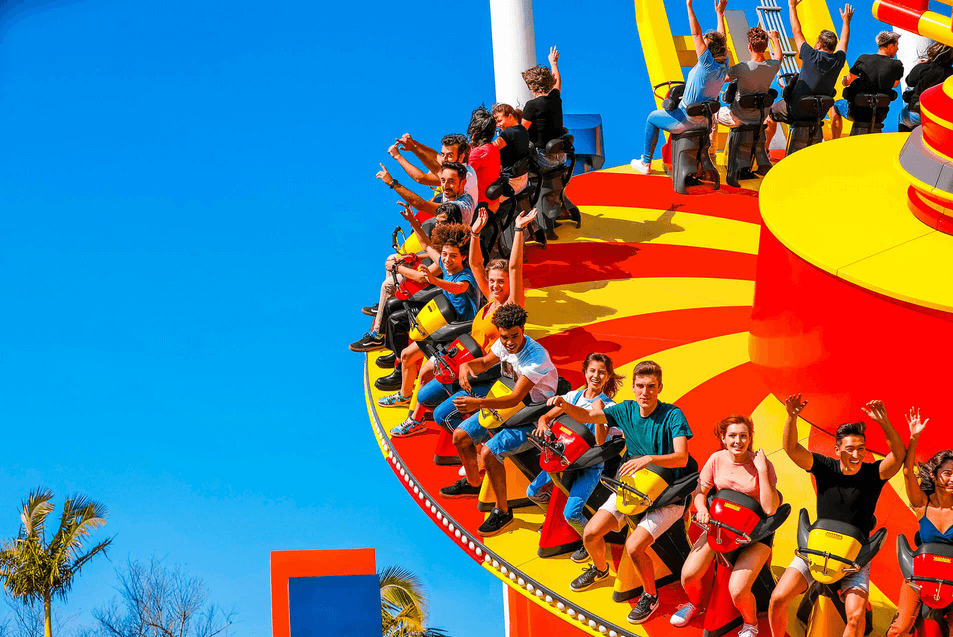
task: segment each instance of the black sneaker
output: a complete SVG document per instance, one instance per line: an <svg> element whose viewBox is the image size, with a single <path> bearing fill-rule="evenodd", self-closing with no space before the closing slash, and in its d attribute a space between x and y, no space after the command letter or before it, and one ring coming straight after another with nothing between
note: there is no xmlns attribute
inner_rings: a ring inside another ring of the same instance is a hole
<svg viewBox="0 0 953 637"><path fill-rule="evenodd" d="M605 571L601 571L592 563L581 575L571 582L570 586L571 590L578 592L588 589L597 582L609 576L609 568L607 564Z"/></svg>
<svg viewBox="0 0 953 637"><path fill-rule="evenodd" d="M481 526L477 530L480 535L486 537L493 536L503 532L504 529L513 522L514 518L512 509L504 513L499 509L494 507L490 514Z"/></svg>
<svg viewBox="0 0 953 637"><path fill-rule="evenodd" d="M376 305L362 307L362 313L368 316L376 317L379 309L379 304L374 304Z"/></svg>
<svg viewBox="0 0 953 637"><path fill-rule="evenodd" d="M586 548L584 544L571 554L571 560L577 563L583 563L588 562L590 558Z"/></svg>
<svg viewBox="0 0 953 637"><path fill-rule="evenodd" d="M383 377L379 378L375 381L375 387L380 390L385 391L394 391L400 389L402 384L402 372L400 367L398 366L392 373Z"/></svg>
<svg viewBox="0 0 953 637"><path fill-rule="evenodd" d="M385 355L379 356L376 361L376 365L380 368L385 369L393 369L395 366L397 358L397 355L393 353Z"/></svg>
<svg viewBox="0 0 953 637"><path fill-rule="evenodd" d="M659 599L657 594L653 596L643 592L636 604L627 616L627 622L634 624L640 624L648 620L659 606Z"/></svg>
<svg viewBox="0 0 953 637"><path fill-rule="evenodd" d="M470 486L465 476L448 487L441 488L439 492L442 497L450 499L459 498L468 498L477 497L480 492L480 486Z"/></svg>
<svg viewBox="0 0 953 637"><path fill-rule="evenodd" d="M369 333L365 333L361 339L349 345L349 350L356 352L368 352L385 348L384 335L373 336Z"/></svg>

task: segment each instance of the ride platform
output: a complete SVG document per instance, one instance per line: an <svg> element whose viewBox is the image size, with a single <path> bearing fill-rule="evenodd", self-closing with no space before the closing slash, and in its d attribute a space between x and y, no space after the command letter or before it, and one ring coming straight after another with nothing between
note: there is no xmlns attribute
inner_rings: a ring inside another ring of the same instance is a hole
<svg viewBox="0 0 953 637"><path fill-rule="evenodd" d="M841 216L844 221L822 221L797 204L807 188L822 194L833 186L778 179L777 184L797 182L797 197L771 185L773 178L810 161L810 148L781 163L765 180L762 195L777 204L763 221L756 189L723 187L717 192L703 187L686 196L676 194L665 174L635 175L627 166L584 175L572 179L567 192L582 212L582 229L566 223L557 230L560 238L543 251L529 244L525 268L527 333L547 348L561 375L577 387L584 382L580 364L588 352L610 354L618 371L629 378L615 400L631 399L630 376L636 362L650 357L665 369L660 400L677 404L685 413L694 433L688 449L701 465L719 446L711 428L729 414L749 414L755 422L755 447L764 449L777 471L780 490L795 512L777 533L771 563L776 578L794 557L797 512L804 507L814 517L816 496L808 478L781 450L781 432L785 417L782 397L803 390L810 403L802 414L807 420L798 421L801 442L813 451L830 454L833 446L823 402L808 386L784 385L786 379L766 373L763 352L771 352L774 368L790 348L773 349L751 315L789 300L796 309L822 318L826 312L794 278L778 295L762 288L764 251L771 252L773 281L781 280L782 265L774 265L786 241L800 246L790 215L809 222L802 239L833 233L832 227L873 226L871 206L827 206L826 217ZM392 441L386 432L405 418L407 410L378 408L374 380L387 372L374 366L375 352L367 357L364 382L370 419L382 453L417 505L469 556L510 587L508 598L512 635L536 634L552 618L566 623L559 634L672 635L670 616L686 599L675 574L657 562L656 579L673 582L660 588L661 607L647 623L634 627L625 618L635 601L613 602L613 577L586 591L575 594L568 585L583 569L564 555L547 558L537 556L544 514L536 505L515 509L516 521L501 535L483 539L475 530L485 520L474 499L443 500L437 491L458 480L458 468L433 462L442 431L432 421L424 434ZM894 613L902 580L893 550L884 550L874 559L870 602L874 610L874 632L883 635ZM908 369L897 366L896 335L905 333L901 325L889 324L868 347L884 354L884 384L865 386L857 400L884 397L895 424L901 425L906 403L891 400L881 389L906 380ZM899 474L885 487L876 516L891 532L884 546L893 547L897 532L913 537L917 521L907 505ZM853 286L860 275L889 284L890 278L852 265L864 259L844 256L862 242L823 240L824 245L844 244L845 253L830 262L834 271L810 265L835 282ZM839 326L855 315L858 323L876 323L873 312L851 312L839 306L826 311ZM678 633L690 637L703 633L704 614ZM610 545L612 575L619 573L623 547ZM792 605L788 632L794 637L804 635ZM527 483L519 475L507 487L511 501ZM887 251L883 243L868 243L867 257ZM929 229L911 238L898 227L895 236L922 240ZM803 319L781 313L774 324ZM880 144L897 146L889 135L877 135ZM850 402L850 420L865 418ZM824 144L825 150L840 151L847 143ZM770 634L766 619L761 619L761 634ZM910 395L928 404L914 386ZM835 276L845 266L845 273L852 281ZM791 246L789 259L802 257ZM821 338L819 346L838 347ZM839 178L845 187L854 180Z"/></svg>

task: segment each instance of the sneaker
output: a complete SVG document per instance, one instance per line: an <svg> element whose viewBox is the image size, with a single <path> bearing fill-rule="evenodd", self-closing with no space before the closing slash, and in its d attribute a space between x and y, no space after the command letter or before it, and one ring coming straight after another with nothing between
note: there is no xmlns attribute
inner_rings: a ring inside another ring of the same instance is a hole
<svg viewBox="0 0 953 637"><path fill-rule="evenodd" d="M738 637L756 637L758 634L758 628L756 625L744 624L738 634Z"/></svg>
<svg viewBox="0 0 953 637"><path fill-rule="evenodd" d="M609 568L607 564L605 571L601 571L592 563L581 575L571 582L570 586L571 590L578 592L589 588L599 581L609 576Z"/></svg>
<svg viewBox="0 0 953 637"><path fill-rule="evenodd" d="M393 353L380 356L376 359L375 363L379 368L384 369L390 369L392 370L395 366L397 359L397 355Z"/></svg>
<svg viewBox="0 0 953 637"><path fill-rule="evenodd" d="M393 438L400 438L412 436L427 431L427 426L422 422L417 422L408 417L406 420L390 430L390 436Z"/></svg>
<svg viewBox="0 0 953 637"><path fill-rule="evenodd" d="M477 532L484 537L494 536L500 533L513 522L514 518L512 509L504 513L495 506L489 515L482 525L478 528Z"/></svg>
<svg viewBox="0 0 953 637"><path fill-rule="evenodd" d="M640 624L648 620L659 606L659 599L657 594L653 596L643 592L636 604L627 616L627 622L634 624Z"/></svg>
<svg viewBox="0 0 953 637"><path fill-rule="evenodd" d="M376 305L362 307L362 313L368 316L372 316L373 317L377 315L379 308L379 304L374 304Z"/></svg>
<svg viewBox="0 0 953 637"><path fill-rule="evenodd" d="M651 173L651 165L645 163L640 159L634 159L630 162L630 166L638 173L647 175Z"/></svg>
<svg viewBox="0 0 953 637"><path fill-rule="evenodd" d="M378 405L382 407L408 407L412 398L403 396L400 392L381 397L377 402Z"/></svg>
<svg viewBox="0 0 953 637"><path fill-rule="evenodd" d="M571 554L570 559L577 563L585 563L589 561L590 557L587 550L584 544Z"/></svg>
<svg viewBox="0 0 953 637"><path fill-rule="evenodd" d="M671 616L670 623L676 627L684 627L701 611L690 602L688 603L678 608L678 610Z"/></svg>
<svg viewBox="0 0 953 637"><path fill-rule="evenodd" d="M547 491L533 495L528 495L527 493L527 498L531 501L546 508L550 500L551 496L551 492Z"/></svg>
<svg viewBox="0 0 953 637"><path fill-rule="evenodd" d="M350 344L349 349L355 352L367 352L382 349L385 347L384 336L370 333L365 333L360 340Z"/></svg>
<svg viewBox="0 0 953 637"><path fill-rule="evenodd" d="M448 499L474 497L479 496L480 490L480 486L471 486L465 477L450 485L439 490L441 496Z"/></svg>

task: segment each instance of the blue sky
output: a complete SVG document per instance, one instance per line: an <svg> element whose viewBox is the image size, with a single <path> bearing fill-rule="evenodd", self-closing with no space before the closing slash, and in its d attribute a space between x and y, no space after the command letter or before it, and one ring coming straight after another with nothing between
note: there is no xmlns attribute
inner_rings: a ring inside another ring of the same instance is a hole
<svg viewBox="0 0 953 637"><path fill-rule="evenodd" d="M445 132L464 132L472 107L494 101L488 2L373 2L325 7L311 1L25 1L0 3L0 336L0 418L7 441L0 468L0 538L16 534L18 502L35 486L87 494L110 507L109 523L99 537L116 536L110 559L91 562L71 593L67 611L88 624L90 610L113 595L115 565L154 554L205 579L216 603L237 610L238 635L270 634L269 551L376 546L379 566L399 564L419 572L432 592L432 623L460 637L503 633L500 584L456 549L414 506L376 451L360 387L363 358L345 347L368 327L358 307L374 302L392 227L399 221L394 194L373 177L392 139L405 132L434 145ZM551 44L560 46L566 112L603 114L609 166L628 162L637 149L650 99L631 2L589 4L554 1L536 2L535 26L540 62ZM878 30L866 7L858 10L851 61ZM669 9L675 31L686 31L680 3ZM707 6L698 12L706 27L715 14Z"/></svg>

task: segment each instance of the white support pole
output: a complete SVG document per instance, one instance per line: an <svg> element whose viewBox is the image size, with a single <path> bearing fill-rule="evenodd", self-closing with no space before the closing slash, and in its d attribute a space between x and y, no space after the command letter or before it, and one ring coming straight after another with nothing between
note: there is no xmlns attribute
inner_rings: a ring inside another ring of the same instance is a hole
<svg viewBox="0 0 953 637"><path fill-rule="evenodd" d="M496 100L520 108L533 96L522 80L521 73L536 65L534 25L532 0L490 0L492 41L495 76Z"/></svg>

